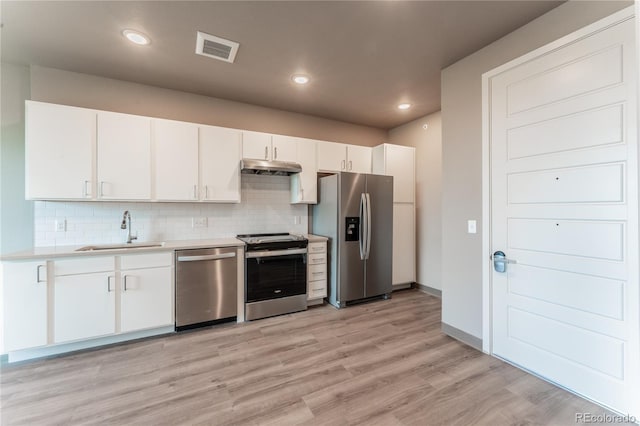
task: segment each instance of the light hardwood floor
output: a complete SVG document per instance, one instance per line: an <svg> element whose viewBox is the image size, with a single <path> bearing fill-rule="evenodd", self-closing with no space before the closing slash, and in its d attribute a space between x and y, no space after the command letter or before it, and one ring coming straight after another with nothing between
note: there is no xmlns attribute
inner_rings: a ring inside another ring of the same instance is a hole
<svg viewBox="0 0 640 426"><path fill-rule="evenodd" d="M322 425L478 425L576 424L576 413L608 413L599 407L444 335L440 330L440 300L417 290L395 292L391 300L353 306L339 311L327 305L303 312L241 324L229 324L16 365L3 365L0 372L1 425L78 424L161 424L280 425L299 424Z"/></svg>

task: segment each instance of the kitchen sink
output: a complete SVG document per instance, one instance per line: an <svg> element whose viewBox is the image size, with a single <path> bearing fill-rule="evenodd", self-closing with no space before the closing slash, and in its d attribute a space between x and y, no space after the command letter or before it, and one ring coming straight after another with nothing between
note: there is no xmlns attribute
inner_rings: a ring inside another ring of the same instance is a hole
<svg viewBox="0 0 640 426"><path fill-rule="evenodd" d="M163 242L148 242L146 243L137 243L105 244L101 244L84 246L77 249L74 251L82 251L80 252L89 251L114 250L128 249L151 248L158 247L162 247L166 244Z"/></svg>

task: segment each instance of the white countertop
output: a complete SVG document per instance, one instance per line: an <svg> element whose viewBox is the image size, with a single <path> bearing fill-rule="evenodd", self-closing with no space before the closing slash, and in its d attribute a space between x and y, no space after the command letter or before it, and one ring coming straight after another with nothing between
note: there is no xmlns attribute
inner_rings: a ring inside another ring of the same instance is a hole
<svg viewBox="0 0 640 426"><path fill-rule="evenodd" d="M91 244L67 246L37 247L27 250L0 256L0 261L11 261L32 260L46 258L79 257L80 256L105 256L129 254L157 252L178 250L183 249L189 249L219 247L240 247L245 245L244 242L232 237L220 238L196 240L187 240L165 241L163 246L157 247L148 247L101 250L83 251L75 251L79 248L89 245L100 245L98 244ZM326 237L309 234L302 234L311 242L316 242L327 241ZM135 242L141 244L146 242Z"/></svg>
<svg viewBox="0 0 640 426"><path fill-rule="evenodd" d="M170 251L182 249L191 249L200 248L244 246L244 242L232 237L227 238L220 238L196 240L188 240L166 241L163 246L157 247L146 247L102 250L84 251L75 251L79 248L89 245L99 245L97 244L76 245L70 246L36 247L29 250L3 255L0 260L5 261L23 260L47 258L73 257L84 256L104 256L155 252ZM141 244L146 242L138 242Z"/></svg>

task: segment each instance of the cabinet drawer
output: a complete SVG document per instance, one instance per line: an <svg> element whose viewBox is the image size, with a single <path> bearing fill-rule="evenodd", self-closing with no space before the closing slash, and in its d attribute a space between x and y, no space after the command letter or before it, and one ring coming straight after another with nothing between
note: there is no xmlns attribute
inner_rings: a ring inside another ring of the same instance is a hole
<svg viewBox="0 0 640 426"><path fill-rule="evenodd" d="M172 262L172 252L165 252L161 253L139 254L125 255L121 257L121 270L135 269L159 267L167 266L171 266Z"/></svg>
<svg viewBox="0 0 640 426"><path fill-rule="evenodd" d="M316 253L326 253L326 245L325 241L320 243L309 243L308 245L308 249L307 249L309 254Z"/></svg>
<svg viewBox="0 0 640 426"><path fill-rule="evenodd" d="M326 264L327 262L326 253L322 253L318 254L309 254L308 257L308 261L309 265Z"/></svg>
<svg viewBox="0 0 640 426"><path fill-rule="evenodd" d="M309 283L308 292L308 299L314 299L326 297L327 293L326 283L327 284L326 280L321 280L319 281L313 281Z"/></svg>
<svg viewBox="0 0 640 426"><path fill-rule="evenodd" d="M318 265L309 265L308 274L308 281L313 281L326 279L326 266L325 264L322 264Z"/></svg>
<svg viewBox="0 0 640 426"><path fill-rule="evenodd" d="M103 257L98 257L88 256L86 257L70 259L54 260L54 272L55 276L73 275L78 274L83 274L114 271L115 266L115 259L113 256Z"/></svg>

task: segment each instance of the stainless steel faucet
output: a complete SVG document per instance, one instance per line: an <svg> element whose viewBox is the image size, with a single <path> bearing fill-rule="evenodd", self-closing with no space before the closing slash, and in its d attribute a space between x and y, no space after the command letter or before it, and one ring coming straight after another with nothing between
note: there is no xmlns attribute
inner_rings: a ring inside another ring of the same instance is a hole
<svg viewBox="0 0 640 426"><path fill-rule="evenodd" d="M131 215L129 211L125 210L123 215L123 219L121 225L121 229L128 229L127 240L126 244L131 244L133 240L137 240L137 236L132 236L131 231ZM127 223L127 219L128 221L128 226Z"/></svg>

